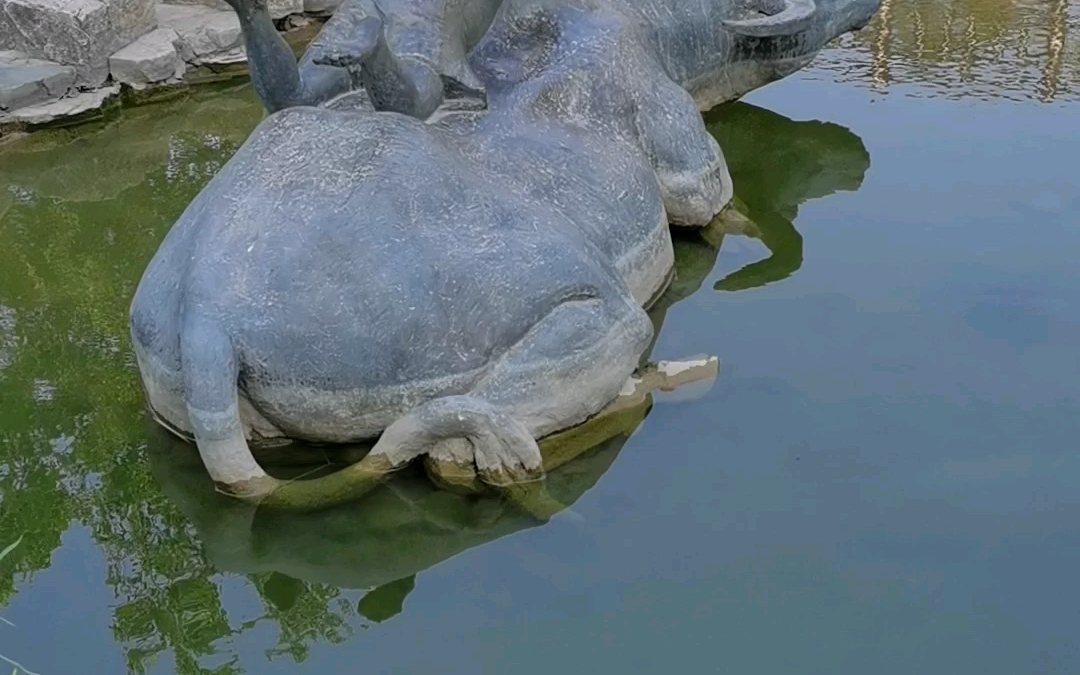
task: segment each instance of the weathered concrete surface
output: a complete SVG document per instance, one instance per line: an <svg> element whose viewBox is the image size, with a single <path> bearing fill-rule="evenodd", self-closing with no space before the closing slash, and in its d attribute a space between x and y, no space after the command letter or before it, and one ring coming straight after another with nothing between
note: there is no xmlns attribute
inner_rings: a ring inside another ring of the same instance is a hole
<svg viewBox="0 0 1080 675"><path fill-rule="evenodd" d="M161 27L171 29L177 34L176 46L183 60L193 65L239 63L245 60L244 44L239 21L235 13L197 5L184 5L162 4L157 7L157 19Z"/></svg>
<svg viewBox="0 0 1080 675"><path fill-rule="evenodd" d="M90 87L104 83L109 75L108 56L153 29L156 24L153 0L0 0L0 49L16 50L32 56L76 67L76 85Z"/></svg>
<svg viewBox="0 0 1080 675"><path fill-rule="evenodd" d="M186 67L175 44L180 41L177 33L172 28L160 28L143 36L134 42L111 56L109 60L110 72L116 82L139 87L154 83L182 77Z"/></svg>
<svg viewBox="0 0 1080 675"><path fill-rule="evenodd" d="M304 12L311 14L330 14L341 4L342 0L303 0L303 6Z"/></svg>
<svg viewBox="0 0 1080 675"><path fill-rule="evenodd" d="M63 96L74 83L76 75L73 67L33 58L19 52L4 51L0 53L0 110L7 110L34 105Z"/></svg>
<svg viewBox="0 0 1080 675"><path fill-rule="evenodd" d="M20 108L4 115L0 115L0 124L17 123L32 125L45 124L62 118L73 117L100 108L112 97L120 93L120 85L113 85L92 91L34 106Z"/></svg>
<svg viewBox="0 0 1080 675"><path fill-rule="evenodd" d="M277 19L282 18L291 14L299 14L305 11L304 4L304 0L268 0L267 5L271 18Z"/></svg>

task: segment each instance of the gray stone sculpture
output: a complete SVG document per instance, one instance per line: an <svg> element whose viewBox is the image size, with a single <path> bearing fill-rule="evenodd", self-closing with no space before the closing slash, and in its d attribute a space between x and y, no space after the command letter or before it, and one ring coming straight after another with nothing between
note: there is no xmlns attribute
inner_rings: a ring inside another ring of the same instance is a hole
<svg viewBox="0 0 1080 675"><path fill-rule="evenodd" d="M207 555L217 569L242 574L275 572L299 579L349 588L396 588L399 580L418 574L467 549L539 524L536 519L499 499L458 496L425 484L421 476L398 475L358 502L315 514L270 513L215 493L192 449L164 440L150 449L151 466L164 491L194 525ZM786 250L791 217L805 201L860 187L871 160L860 138L838 125L813 121L795 121L745 103L735 103L709 116L709 131L723 143L731 142L726 158L746 200L698 231L683 232L674 238L677 278L649 313L658 333L670 307L697 292L712 271L726 237L754 236L772 250L768 258L741 269L762 284L789 273ZM555 502L572 508L579 497L596 484L649 411L652 401L640 400L610 415L541 441L550 495ZM349 459L325 448L288 447L260 450L259 461L294 464L287 469L298 476L331 459L341 464ZM384 591L374 590L369 596L372 600ZM721 399L737 394L720 391Z"/></svg>
<svg viewBox="0 0 1080 675"><path fill-rule="evenodd" d="M132 338L151 409L165 426L194 439L212 479L233 495L283 504L324 505L369 489L371 479L427 453L439 473L508 487L543 477L543 460L535 439L581 423L618 398L652 338L652 327L642 308L664 292L674 261L668 224L705 226L733 195L724 157L697 112L802 67L830 39L867 22L877 0L794 0L700 3L687 0L506 0L492 18L487 5L430 0L388 3L369 15L347 4L297 67L252 0L234 0L245 32L253 79L271 114L181 216L146 271L131 307ZM255 462L247 443L277 436L337 443L380 437L369 456L338 474L298 485L274 480ZM353 85L358 77L376 107L409 115L318 107ZM422 120L450 92L483 93L486 110L447 110ZM402 38L394 22L425 27L418 34L446 39ZM415 17L435 16L434 30ZM433 16L415 9L438 5Z"/></svg>
<svg viewBox="0 0 1080 675"><path fill-rule="evenodd" d="M650 54L669 78L688 90L703 111L785 76L807 65L826 43L837 36L862 27L874 13L880 0L711 0L697 3L686 0L383 0L345 0L297 65L285 41L275 31L264 0L228 0L240 16L247 44L253 80L269 112L293 105L320 105L360 83L372 96L376 108L426 118L448 94L455 96L482 94L485 85L475 72L470 53L496 17L503 22L564 6L603 7L635 25Z"/></svg>

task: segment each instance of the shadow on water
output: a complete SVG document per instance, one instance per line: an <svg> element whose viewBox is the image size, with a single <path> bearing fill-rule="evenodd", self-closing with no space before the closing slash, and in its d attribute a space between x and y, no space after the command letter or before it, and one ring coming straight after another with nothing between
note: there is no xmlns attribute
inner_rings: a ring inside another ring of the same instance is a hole
<svg viewBox="0 0 1080 675"><path fill-rule="evenodd" d="M844 127L830 123L811 121L797 122L777 114L745 103L737 102L711 112L705 119L709 129L717 139L729 160L740 216L728 229L761 241L769 251L768 258L744 267L715 282L715 290L736 291L757 287L789 277L801 266L803 258L803 239L793 224L801 203L838 192L858 190L870 165L870 157L861 140Z"/></svg>
<svg viewBox="0 0 1080 675"><path fill-rule="evenodd" d="M39 134L0 152L0 526L0 547L25 535L21 546L0 563L0 607L30 586L77 531L85 531L103 560L112 618L107 629L124 651L129 672L145 672L160 655L169 655L178 673L208 672L207 659L220 664L212 672L243 672L232 640L269 621L279 636L265 653L304 661L314 643L341 643L353 633L354 621L378 623L402 611L420 573L463 551L538 524L496 498L457 495L434 489L420 472L404 472L362 500L327 513L299 516L254 512L214 492L192 449L149 424L127 340L127 305L147 261L179 213L244 139L262 115L248 87L201 92L180 103L137 109L104 126ZM651 313L659 330L670 307L699 290L712 271L725 238L748 235L764 243L771 255L724 278L717 287L727 292L777 281L795 272L802 259L801 237L791 224L802 202L858 186L870 160L859 138L837 125L794 121L747 104L733 104L709 114L709 127L724 146L741 202L703 232L676 236L677 280ZM602 478L648 411L648 403L583 442L596 447L550 474L550 492L570 506ZM217 573L244 574L261 603L261 614L244 622L229 621Z"/></svg>

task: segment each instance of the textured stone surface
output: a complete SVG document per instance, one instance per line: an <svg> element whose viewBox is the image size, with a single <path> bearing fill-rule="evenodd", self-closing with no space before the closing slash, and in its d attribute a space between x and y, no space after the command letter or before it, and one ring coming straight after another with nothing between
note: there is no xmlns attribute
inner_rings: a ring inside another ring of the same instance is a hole
<svg viewBox="0 0 1080 675"><path fill-rule="evenodd" d="M119 85L113 85L93 91L39 105L22 108L12 111L6 115L0 116L0 123L21 123L33 125L48 123L63 118L76 116L102 107L108 99L118 94L120 90Z"/></svg>
<svg viewBox="0 0 1080 675"><path fill-rule="evenodd" d="M182 76L186 67L175 44L178 40L178 34L171 28L160 28L145 35L113 55L109 59L110 73L115 81L137 87L151 83L163 81Z"/></svg>
<svg viewBox="0 0 1080 675"><path fill-rule="evenodd" d="M63 96L75 81L75 68L29 57L22 53L7 51L0 53L0 110L10 110L34 105Z"/></svg>
<svg viewBox="0 0 1080 675"><path fill-rule="evenodd" d="M298 14L306 10L304 0L267 0L267 8L272 18L277 19L282 18L290 14ZM231 11L230 6L223 0L170 0L170 4L208 7L223 11ZM319 2L333 2L335 7L342 0L315 0Z"/></svg>
<svg viewBox="0 0 1080 675"><path fill-rule="evenodd" d="M162 28L172 29L177 35L176 45L183 60L192 64L217 64L241 62L245 60L243 38L238 18L232 10L224 11L197 5L184 5L162 4L157 7L158 22Z"/></svg>
<svg viewBox="0 0 1080 675"><path fill-rule="evenodd" d="M76 68L76 84L83 86L96 86L107 80L109 55L155 28L154 0L0 0L0 49L11 49Z"/></svg>
<svg viewBox="0 0 1080 675"><path fill-rule="evenodd" d="M232 8L223 0L170 0L168 4L202 7L207 7L223 11L228 11Z"/></svg>
<svg viewBox="0 0 1080 675"><path fill-rule="evenodd" d="M290 14L297 14L302 13L305 9L305 4L304 0L268 0L267 3L268 10L272 18L276 19L284 17Z"/></svg>
<svg viewBox="0 0 1080 675"><path fill-rule="evenodd" d="M303 8L305 12L313 14L327 14L331 13L341 4L341 0L303 0Z"/></svg>

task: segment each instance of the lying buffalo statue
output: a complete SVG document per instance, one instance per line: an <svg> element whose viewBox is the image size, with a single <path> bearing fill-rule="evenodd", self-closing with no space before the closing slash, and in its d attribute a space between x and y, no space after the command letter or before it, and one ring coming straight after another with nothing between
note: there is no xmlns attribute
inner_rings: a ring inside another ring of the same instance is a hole
<svg viewBox="0 0 1080 675"><path fill-rule="evenodd" d="M322 505L350 498L370 486L371 479L427 453L441 474L508 487L543 477L543 460L535 439L580 424L624 393L654 332L644 309L670 282L674 254L667 225L704 226L730 201L733 189L720 148L706 130L698 111L803 66L829 39L866 23L877 0L792 0L702 3L689 0L507 0L494 12L477 12L483 33L462 64L453 65L455 49L430 62L425 54L393 53L386 6L362 18L349 12L298 66L266 28L259 0L234 0L243 21L255 85L272 113L186 209L147 268L130 308L133 343L151 408L161 424L196 442L204 464L219 488L237 496L292 506ZM254 459L247 442L284 437L330 443L380 438L365 459L337 474L298 486L269 477ZM425 67L435 70L446 92L480 91L485 110L449 109L422 121L416 77ZM378 113L324 106L344 85L319 89L304 76L336 70L358 75ZM668 385L697 374L692 368L659 373ZM696 365L703 373L716 372L713 359Z"/></svg>
<svg viewBox="0 0 1080 675"><path fill-rule="evenodd" d="M206 554L217 570L245 574L276 572L299 580L357 589L373 589L360 604L362 612L381 597L398 610L413 576L465 551L540 523L501 499L465 497L438 490L411 472L396 476L359 501L316 514L274 513L216 494L197 458L167 439L150 449L151 468L168 496L194 525ZM769 247L779 244L767 259L751 263L727 278L754 277L763 284L791 271L785 250L793 228L789 219L804 201L859 187L871 161L861 139L840 126L813 121L795 121L745 103L736 103L708 116L710 132L730 149L726 153L733 177L739 181L741 201L706 227L674 236L677 278L648 314L659 332L669 308L698 291L713 270L718 253L729 237L753 236ZM600 480L649 410L651 401L640 401L607 418L598 418L539 442L548 472L545 484L553 500L571 507ZM330 458L341 464L349 458L299 445L275 449L259 448L259 459L294 464L288 471L299 475ZM771 272L740 274L770 268Z"/></svg>

